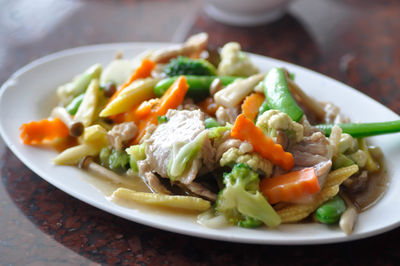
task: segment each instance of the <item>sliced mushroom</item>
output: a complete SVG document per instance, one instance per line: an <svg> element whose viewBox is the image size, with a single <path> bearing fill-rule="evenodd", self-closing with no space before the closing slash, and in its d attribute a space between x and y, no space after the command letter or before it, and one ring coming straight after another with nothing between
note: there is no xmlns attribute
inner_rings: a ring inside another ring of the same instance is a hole
<svg viewBox="0 0 400 266"><path fill-rule="evenodd" d="M356 208L349 198L343 193L340 193L340 195L346 203L347 207L346 211L341 215L339 223L340 228L348 235L352 233L355 224L358 216L358 213Z"/></svg>
<svg viewBox="0 0 400 266"><path fill-rule="evenodd" d="M365 190L369 178L368 177L368 172L365 170L364 170L357 176L351 177L344 181L344 183L343 183L349 193L354 194L361 192L361 191Z"/></svg>
<svg viewBox="0 0 400 266"><path fill-rule="evenodd" d="M213 80L211 84L209 89L210 91L210 95L214 95L216 92L220 91L223 87L221 80L218 78L217 78Z"/></svg>
<svg viewBox="0 0 400 266"><path fill-rule="evenodd" d="M151 170L150 166L145 159L137 162L138 167L139 171L139 175L152 192L157 193L167 194L171 194L171 192L162 184L160 180Z"/></svg>
<svg viewBox="0 0 400 266"><path fill-rule="evenodd" d="M67 112L65 108L61 107L57 107L52 110L51 116L55 118L59 118L68 128L69 130L69 134L74 137L78 137L83 134L84 129L84 125L79 121L75 121L69 113Z"/></svg>
<svg viewBox="0 0 400 266"><path fill-rule="evenodd" d="M188 190L194 194L200 196L204 198L212 201L216 201L217 197L217 195L202 185L196 182L192 182L188 184L178 183L178 187L179 186L185 190Z"/></svg>
<svg viewBox="0 0 400 266"><path fill-rule="evenodd" d="M287 134L282 130L277 130L276 143L281 145L284 150L286 150L288 146L289 142L289 140Z"/></svg>

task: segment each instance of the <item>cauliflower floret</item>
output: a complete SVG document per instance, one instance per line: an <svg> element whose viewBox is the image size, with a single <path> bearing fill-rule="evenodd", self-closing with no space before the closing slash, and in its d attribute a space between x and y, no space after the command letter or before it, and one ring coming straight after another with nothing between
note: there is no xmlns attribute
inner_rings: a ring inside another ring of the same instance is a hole
<svg viewBox="0 0 400 266"><path fill-rule="evenodd" d="M292 120L287 114L277 110L268 110L258 117L256 125L264 130L267 134L271 134L273 131L280 130L286 131L294 135L296 142L300 142L303 138L304 134L304 129L302 125Z"/></svg>
<svg viewBox="0 0 400 266"><path fill-rule="evenodd" d="M221 54L221 61L218 67L218 75L237 76L242 76L247 77L255 74L259 72L258 68L254 65L251 62L247 55L241 51L241 47L239 43L233 42L229 42L222 47Z"/></svg>
<svg viewBox="0 0 400 266"><path fill-rule="evenodd" d="M232 147L225 152L222 156L220 163L221 166L232 165L240 163L243 163L253 169L257 171L262 172L265 176L269 177L272 173L273 168L273 164L269 161L261 156L257 153L253 152L249 153L245 153L241 152L239 148Z"/></svg>

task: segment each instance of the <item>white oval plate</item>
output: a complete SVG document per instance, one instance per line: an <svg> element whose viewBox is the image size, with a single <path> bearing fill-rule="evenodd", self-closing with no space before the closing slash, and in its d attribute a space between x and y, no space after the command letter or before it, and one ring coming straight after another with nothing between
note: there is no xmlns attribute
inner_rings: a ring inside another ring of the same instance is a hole
<svg viewBox="0 0 400 266"><path fill-rule="evenodd" d="M105 211L142 224L178 233L212 239L236 242L270 244L308 244L341 242L363 238L387 231L398 226L400 221L400 212L396 211L400 203L400 178L394 178L400 176L400 141L399 134L386 135L373 138L374 143L382 148L385 154L391 184L386 194L375 206L360 214L353 235L347 236L337 227L318 224L298 224L282 225L277 229L246 229L235 227L219 229L210 229L197 224L194 216L179 215L142 208L134 209L115 204L87 180L87 174L77 168L65 166L54 166L50 160L56 156L56 151L23 145L19 139L19 128L23 123L33 120L39 120L48 116L51 109L56 103L55 88L68 81L94 63L106 64L111 61L117 51L122 51L127 59L147 49L162 47L169 44L163 43L129 43L125 44L110 44L81 47L60 52L35 61L16 72L2 87L0 93L0 132L6 143L21 161L45 180L74 197ZM309 94L321 100L334 102L354 121L373 122L399 119L398 115L361 93L337 81L317 73L289 63L257 55L251 55L252 60L263 72L274 66L285 67L295 73L297 83Z"/></svg>

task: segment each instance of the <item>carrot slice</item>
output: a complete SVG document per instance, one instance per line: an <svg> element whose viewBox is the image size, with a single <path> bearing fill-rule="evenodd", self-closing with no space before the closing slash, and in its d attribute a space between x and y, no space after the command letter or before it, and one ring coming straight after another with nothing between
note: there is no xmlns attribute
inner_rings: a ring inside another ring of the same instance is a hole
<svg viewBox="0 0 400 266"><path fill-rule="evenodd" d="M122 85L121 86L111 97L109 100L109 102L113 101L121 92L122 90L131 84L134 80L145 78L150 76L152 72L156 65L155 63L148 59L144 59L141 63L141 64L132 74L129 80Z"/></svg>
<svg viewBox="0 0 400 266"><path fill-rule="evenodd" d="M150 114L154 107L155 105L156 107L160 100L159 98L155 98L147 101L142 102L137 108L136 111L136 115L138 119L142 119L143 118Z"/></svg>
<svg viewBox="0 0 400 266"><path fill-rule="evenodd" d="M259 153L263 157L271 161L272 163L281 167L288 172L294 165L294 159L291 153L284 151L281 145L274 143L272 139L268 136L264 135L263 131L259 128L250 120L246 118L244 114L240 114L237 118L231 132L232 137L243 141L247 141L251 143L255 151Z"/></svg>
<svg viewBox="0 0 400 266"><path fill-rule="evenodd" d="M260 107L264 101L265 100L265 96L261 93L252 93L252 94L246 97L241 107L242 109L243 114L249 119L253 121L256 117L258 113Z"/></svg>
<svg viewBox="0 0 400 266"><path fill-rule="evenodd" d="M157 116L161 116L166 114L169 109L176 109L183 101L186 94L188 90L189 86L185 77L184 76L180 76L170 87L164 94L160 99L156 112L155 112Z"/></svg>
<svg viewBox="0 0 400 266"><path fill-rule="evenodd" d="M158 116L162 116L166 114L169 109L176 109L183 101L188 90L189 86L184 76L180 76L169 88L162 97L158 99L155 105L151 109L148 115L143 118L139 123L138 130L136 137L131 144L138 144L145 134L146 132L146 128L151 124L157 125L158 121Z"/></svg>
<svg viewBox="0 0 400 266"><path fill-rule="evenodd" d="M310 167L297 171L289 172L289 173L271 178L264 178L260 183L260 189L261 193L267 197L269 203L274 204L282 201L287 202L291 202L302 197L303 196L316 193L320 191L320 187L317 175L314 168Z"/></svg>
<svg viewBox="0 0 400 266"><path fill-rule="evenodd" d="M20 137L24 144L30 144L28 145L36 144L40 144L44 142L44 141L48 141L52 140L56 138L64 138L69 135L69 131L67 127L60 119L56 118L52 120L44 119L40 121L34 121L27 123L23 124L20 128L21 132Z"/></svg>

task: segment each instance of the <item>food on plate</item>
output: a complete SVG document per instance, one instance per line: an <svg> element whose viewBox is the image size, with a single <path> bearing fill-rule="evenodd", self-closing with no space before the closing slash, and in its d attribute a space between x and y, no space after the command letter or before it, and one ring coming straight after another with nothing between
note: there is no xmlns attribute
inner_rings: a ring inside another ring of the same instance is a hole
<svg viewBox="0 0 400 266"><path fill-rule="evenodd" d="M114 198L183 211L202 212L198 217L198 222L206 226L217 227L230 224L246 228L254 228L264 225L273 229L283 223L316 222L339 225L346 234L350 234L357 220L357 214L372 205L384 192L383 188L373 187L377 180L386 180L382 152L376 147L369 146L365 137L400 131L400 122L351 123L333 103L322 102L306 94L295 81L294 75L287 70L278 66L261 73L237 42L226 43L218 54L207 50L208 34L200 33L189 38L185 43L146 52L132 59L116 58L104 67L96 63L66 84L59 86L55 91L60 101L47 118L23 124L20 129L22 143L29 145L52 145L61 151L52 161L58 165L71 165L114 183L120 187L112 193ZM134 182L146 184L147 190L133 189L125 184Z"/></svg>

